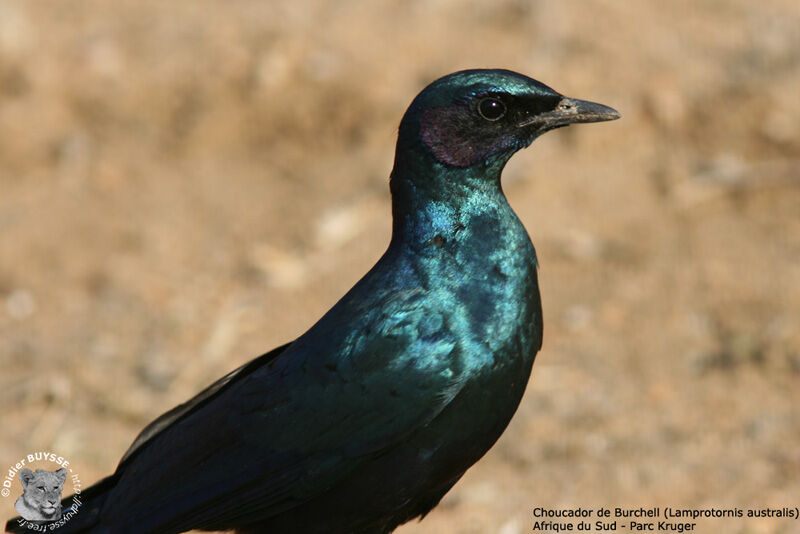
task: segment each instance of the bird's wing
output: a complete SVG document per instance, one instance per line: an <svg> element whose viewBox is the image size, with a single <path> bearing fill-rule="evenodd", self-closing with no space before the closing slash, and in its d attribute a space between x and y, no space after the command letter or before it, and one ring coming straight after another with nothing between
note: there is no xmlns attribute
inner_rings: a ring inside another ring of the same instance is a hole
<svg viewBox="0 0 800 534"><path fill-rule="evenodd" d="M291 343L287 343L272 350L256 358L223 376L189 400L169 410L148 424L138 435L120 460L120 465L124 464L142 447L166 428L174 424L180 419L197 410L227 388L275 358L285 350Z"/></svg>
<svg viewBox="0 0 800 534"><path fill-rule="evenodd" d="M383 453L437 416L459 392L470 372L460 355L462 349L444 315L436 310L421 288L387 296L368 310L333 309L322 321L270 362L254 370L195 411L163 430L127 464L121 484L128 478L141 505L128 508L146 511L140 520L159 529L217 528L265 519L326 492L368 457ZM119 498L123 501L125 489L120 486Z"/></svg>

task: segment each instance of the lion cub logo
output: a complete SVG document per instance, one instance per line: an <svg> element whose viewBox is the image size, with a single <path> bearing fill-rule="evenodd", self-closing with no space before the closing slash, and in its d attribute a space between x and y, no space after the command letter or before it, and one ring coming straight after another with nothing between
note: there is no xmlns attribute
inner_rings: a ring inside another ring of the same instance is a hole
<svg viewBox="0 0 800 534"><path fill-rule="evenodd" d="M25 467L19 471L19 478L24 490L23 494L16 500L15 507L16 511L25 519L31 521L54 521L61 518L61 495L67 473L65 468L61 468L53 472L37 469L35 473Z"/></svg>

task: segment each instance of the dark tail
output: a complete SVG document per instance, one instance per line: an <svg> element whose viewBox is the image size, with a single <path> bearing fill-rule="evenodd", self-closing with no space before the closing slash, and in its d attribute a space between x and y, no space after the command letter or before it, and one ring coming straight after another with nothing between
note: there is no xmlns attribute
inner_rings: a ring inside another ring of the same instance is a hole
<svg viewBox="0 0 800 534"><path fill-rule="evenodd" d="M62 500L62 519L57 522L49 523L55 525L62 523L53 530L59 534L68 534L87 533L98 534L106 532L106 529L99 524L102 510L109 493L117 481L117 477L112 475L102 480L78 494L70 496ZM25 524L31 524L20 517L16 517L9 520L5 525L6 532L28 534L33 531Z"/></svg>

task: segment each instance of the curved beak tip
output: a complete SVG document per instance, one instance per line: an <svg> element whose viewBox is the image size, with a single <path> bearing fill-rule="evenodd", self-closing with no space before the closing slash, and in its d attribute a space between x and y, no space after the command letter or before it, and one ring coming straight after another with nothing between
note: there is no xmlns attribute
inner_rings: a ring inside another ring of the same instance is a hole
<svg viewBox="0 0 800 534"><path fill-rule="evenodd" d="M607 120L616 120L620 118L621 118L621 114L616 110L614 108L608 107L607 108Z"/></svg>
<svg viewBox="0 0 800 534"><path fill-rule="evenodd" d="M606 119L604 120L616 120L621 118L621 114L615 109L607 106L603 106L606 108Z"/></svg>

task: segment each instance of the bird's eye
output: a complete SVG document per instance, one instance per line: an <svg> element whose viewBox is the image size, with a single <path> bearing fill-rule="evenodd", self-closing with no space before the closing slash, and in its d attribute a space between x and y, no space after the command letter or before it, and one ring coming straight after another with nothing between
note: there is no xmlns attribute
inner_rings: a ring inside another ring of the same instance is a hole
<svg viewBox="0 0 800 534"><path fill-rule="evenodd" d="M485 120L494 121L498 120L504 116L506 112L506 105L498 99L489 97L481 100L478 104L478 112Z"/></svg>

